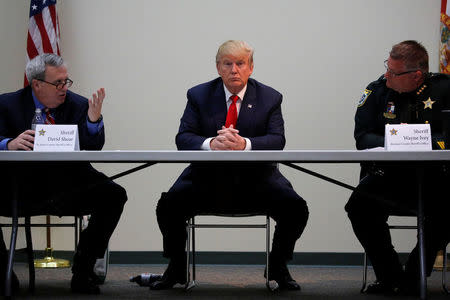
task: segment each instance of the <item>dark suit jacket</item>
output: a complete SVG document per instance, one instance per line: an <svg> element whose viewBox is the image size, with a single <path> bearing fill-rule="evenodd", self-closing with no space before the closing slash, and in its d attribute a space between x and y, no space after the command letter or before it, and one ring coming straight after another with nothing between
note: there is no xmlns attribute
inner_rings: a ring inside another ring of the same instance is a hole
<svg viewBox="0 0 450 300"><path fill-rule="evenodd" d="M251 139L252 150L282 150L285 144L284 125L281 109L282 95L272 88L260 83L253 79L249 79L246 92L242 101L236 126L241 136ZM217 78L209 82L201 84L190 89L187 93L187 103L176 138L177 150L199 150L205 138L217 136L217 131L225 124L227 109L223 82L221 78ZM208 190L217 188L224 179L237 183L245 182L250 188L250 183L259 184L263 182L269 185L281 186L291 188L290 184L281 174L273 164L267 165L244 163L234 165L226 164L217 164L213 166L206 164L192 164L186 168L172 187L169 192L182 192L193 184L198 183L199 190Z"/></svg>
<svg viewBox="0 0 450 300"><path fill-rule="evenodd" d="M19 210L24 209L36 213L45 207L56 215L63 215L68 205L62 201L65 196L61 196L69 190L78 187L85 186L97 180L105 180L105 176L96 170L87 162L72 163L60 162L43 162L39 163L10 164L6 163L0 164L0 188L1 194L0 207L6 209L2 214L8 214L11 189L11 173L16 172L19 183L20 206ZM14 138L26 130L31 128L31 121L34 115L35 107L30 86L15 92L0 95L0 140L7 138ZM54 114L56 124L77 124L79 131L80 150L101 150L105 140L104 129L102 128L97 135L89 135L86 124L87 120L88 100L81 96L68 91L64 103L57 107Z"/></svg>
<svg viewBox="0 0 450 300"><path fill-rule="evenodd" d="M0 95L0 141L6 138L14 138L26 130L31 128L31 121L35 112L35 107L30 86L15 92ZM101 150L105 141L104 128L98 134L94 136L88 134L86 121L88 106L88 100L81 96L72 92L68 91L65 102L58 107L55 112L55 124L78 124L80 147L81 150Z"/></svg>

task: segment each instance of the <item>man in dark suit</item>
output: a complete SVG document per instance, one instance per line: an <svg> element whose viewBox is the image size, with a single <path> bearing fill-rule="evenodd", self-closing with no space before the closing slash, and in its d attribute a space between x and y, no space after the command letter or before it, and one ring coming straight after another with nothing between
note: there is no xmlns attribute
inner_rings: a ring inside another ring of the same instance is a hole
<svg viewBox="0 0 450 300"><path fill-rule="evenodd" d="M93 271L96 259L104 256L109 240L120 218L127 196L124 189L110 180L103 174L97 171L88 163L65 163L47 162L49 163L3 164L1 173L2 199L0 206L3 215L9 215L11 211L10 199L12 198L11 177L14 173L18 183L19 197L19 213L61 215L91 215L88 228L82 232L73 263L71 286L72 292L99 294L98 279ZM0 150L33 150L34 131L30 129L35 109L40 108L43 114L42 118L49 123L78 125L80 148L84 150L101 150L104 144L105 138L101 111L105 93L103 88L97 91L89 100L68 90L72 83L68 76L67 69L61 57L53 54L43 54L30 61L26 67L26 76L31 85L15 92L0 95ZM0 229L0 289L4 289L7 251ZM14 274L13 286L18 289L18 281Z"/></svg>
<svg viewBox="0 0 450 300"><path fill-rule="evenodd" d="M163 193L156 210L159 227L163 235L164 256L170 258L168 268L161 277L153 277L150 289L164 289L171 288L177 283L184 283L186 279L186 255L185 251L187 219L201 212L215 213L239 213L266 212L277 222L270 259L269 279L277 281L281 289L299 290L300 286L291 278L286 264L292 257L295 243L305 228L308 216L307 204L293 189L291 184L279 171L276 165L268 164L262 165L244 164L218 164L210 165L196 163L186 168L175 183L167 193ZM187 92L187 103L176 139L178 150L282 150L285 144L284 123L281 111L282 95L275 90L254 80L249 78L253 70L253 50L247 43L240 41L228 41L220 46L216 58L216 67L220 77L194 87Z"/></svg>

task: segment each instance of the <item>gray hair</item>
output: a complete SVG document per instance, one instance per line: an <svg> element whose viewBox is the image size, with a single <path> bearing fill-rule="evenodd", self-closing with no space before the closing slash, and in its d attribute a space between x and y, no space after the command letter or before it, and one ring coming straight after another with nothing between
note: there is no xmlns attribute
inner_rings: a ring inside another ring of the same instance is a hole
<svg viewBox="0 0 450 300"><path fill-rule="evenodd" d="M59 66L65 65L64 61L59 55L53 54L45 53L47 54L42 54L37 56L28 62L25 70L27 79L30 85L33 79L41 80L45 80L45 74L46 66L61 67Z"/></svg>
<svg viewBox="0 0 450 300"><path fill-rule="evenodd" d="M225 42L220 46L216 55L216 63L219 63L220 59L225 55L232 55L246 53L249 55L249 62L248 62L251 66L253 63L253 57L254 49L248 44L244 41L236 40L229 40Z"/></svg>
<svg viewBox="0 0 450 300"><path fill-rule="evenodd" d="M429 69L429 61L428 53L424 46L420 43L414 40L407 40L393 46L390 53L390 57L395 60L400 60L404 62L405 66L408 70L413 70L418 69L424 73L428 73Z"/></svg>

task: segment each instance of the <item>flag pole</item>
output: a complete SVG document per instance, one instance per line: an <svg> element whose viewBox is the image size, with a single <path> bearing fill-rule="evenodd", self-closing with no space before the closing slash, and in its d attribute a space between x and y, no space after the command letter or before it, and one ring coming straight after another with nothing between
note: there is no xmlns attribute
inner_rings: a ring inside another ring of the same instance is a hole
<svg viewBox="0 0 450 300"><path fill-rule="evenodd" d="M450 30L450 18L449 14L450 10L450 1L446 0L441 0L441 42L439 54L439 65L441 73L450 74L450 37L448 33ZM445 267L444 265L444 255L447 255L446 251L440 250L437 255L433 268L436 270L444 270L442 269L450 270L450 265L448 261ZM445 145L447 150L450 146Z"/></svg>
<svg viewBox="0 0 450 300"><path fill-rule="evenodd" d="M55 258L53 256L53 249L51 246L51 219L50 215L46 215L46 238L47 246L45 250L45 255L43 259L36 259L34 260L34 264L35 268L66 268L70 267L70 263L68 260Z"/></svg>
<svg viewBox="0 0 450 300"><path fill-rule="evenodd" d="M46 53L54 53L60 56L60 46L59 48L60 33L58 15L56 9L56 0L49 0L45 1L37 0L30 0L29 21L29 27L28 29L26 55L28 61L41 54ZM46 215L46 235L47 243L45 251L45 257L34 261L35 268L52 268L69 267L71 263L67 260L53 258L53 250L51 246L51 227L50 216ZM24 86L26 87L29 83L25 73L24 80Z"/></svg>

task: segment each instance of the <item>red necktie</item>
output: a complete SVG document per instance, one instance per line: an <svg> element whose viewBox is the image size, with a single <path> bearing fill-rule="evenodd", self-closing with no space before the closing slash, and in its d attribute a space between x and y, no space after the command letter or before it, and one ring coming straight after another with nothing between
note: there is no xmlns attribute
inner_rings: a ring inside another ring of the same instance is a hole
<svg viewBox="0 0 450 300"><path fill-rule="evenodd" d="M233 95L229 98L233 101L232 102L228 110L225 126L227 128L231 126L229 125L233 125L233 128L236 128L236 124L238 116L237 114L237 110L236 103L239 98L237 95Z"/></svg>
<svg viewBox="0 0 450 300"><path fill-rule="evenodd" d="M46 115L45 124L49 124L51 125L55 124L55 120L52 115L51 116L50 110L51 109L47 108L45 110Z"/></svg>

